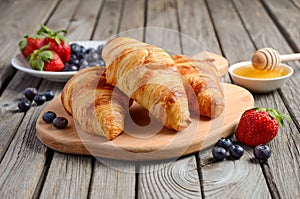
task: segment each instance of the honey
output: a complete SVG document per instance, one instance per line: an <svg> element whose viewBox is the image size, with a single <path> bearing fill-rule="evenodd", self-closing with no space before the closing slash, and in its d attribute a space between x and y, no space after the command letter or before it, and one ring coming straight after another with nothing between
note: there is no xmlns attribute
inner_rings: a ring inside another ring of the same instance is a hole
<svg viewBox="0 0 300 199"><path fill-rule="evenodd" d="M263 71L256 69L251 65L246 65L248 66L242 66L233 70L233 74L234 73L237 75L250 78L265 79L276 78L284 76L288 74L289 72L290 71L286 68L282 66L279 66L276 70L270 71Z"/></svg>

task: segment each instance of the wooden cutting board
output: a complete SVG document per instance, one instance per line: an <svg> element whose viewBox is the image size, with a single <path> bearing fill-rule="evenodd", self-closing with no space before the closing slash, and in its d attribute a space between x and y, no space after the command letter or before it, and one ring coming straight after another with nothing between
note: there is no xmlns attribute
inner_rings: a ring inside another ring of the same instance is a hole
<svg viewBox="0 0 300 199"><path fill-rule="evenodd" d="M91 155L114 159L129 160L154 160L176 158L201 150L216 143L219 138L231 135L242 113L248 108L253 107L254 101L250 92L238 86L224 83L222 85L224 89L225 97L225 109L222 115L212 120L208 120L204 118L193 117L192 122L189 127L179 132L164 128L154 119L150 120L148 113L145 109L135 103L130 109L130 114L126 115L125 128L125 132L112 141L108 141L103 137L83 132L70 115L65 112L60 101L60 96L58 96L48 104L44 111L40 115L36 123L37 135L41 142L54 150L66 153ZM49 110L53 111L59 116L67 117L69 123L68 128L61 130L57 129L51 124L45 123L42 119L42 114Z"/></svg>
<svg viewBox="0 0 300 199"><path fill-rule="evenodd" d="M176 158L201 150L216 143L219 138L231 135L242 113L248 108L253 107L254 103L253 97L250 92L238 86L230 84L222 83L225 96L225 109L222 115L212 120L196 117L192 117L192 122L189 127L179 132L168 129L162 126L155 118L151 118L146 110L135 102L126 116L125 125L125 132L112 141L108 141L103 137L82 132L82 130L73 118L65 112L60 100L60 96L58 96L48 104L44 111L40 115L36 123L37 135L41 142L54 150L66 153L90 155L123 160L132 160L136 161L145 160L154 160ZM193 57L201 59L214 59L214 62L219 71L221 76L227 74L228 64L228 60L219 55L208 52L201 52ZM45 123L42 119L43 113L50 110L55 112L58 116L62 116L67 118L69 122L68 127L62 130L57 129L51 124Z"/></svg>

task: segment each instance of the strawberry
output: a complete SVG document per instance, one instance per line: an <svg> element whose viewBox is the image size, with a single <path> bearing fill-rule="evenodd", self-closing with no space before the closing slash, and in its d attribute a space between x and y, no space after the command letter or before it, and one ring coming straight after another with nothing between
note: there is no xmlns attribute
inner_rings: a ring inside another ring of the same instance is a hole
<svg viewBox="0 0 300 199"><path fill-rule="evenodd" d="M55 51L60 57L64 63L68 62L70 60L71 48L67 40L61 33L66 33L66 30L62 30L56 31L55 32L52 30L43 25L42 25L40 29L37 33L38 35L42 36L46 37L45 38L42 43L43 46L46 45L50 44L49 50Z"/></svg>
<svg viewBox="0 0 300 199"><path fill-rule="evenodd" d="M63 70L64 66L64 64L59 56L56 52L49 50L48 51L49 45L46 45L39 49L34 51L28 58L30 66L34 69L42 71L56 71L58 72Z"/></svg>
<svg viewBox="0 0 300 199"><path fill-rule="evenodd" d="M244 112L240 120L235 134L238 141L245 144L249 146L256 146L260 144L266 144L274 138L277 134L279 125L284 126L283 119L290 120L290 117L286 114L278 112L274 109L260 108L253 108Z"/></svg>
<svg viewBox="0 0 300 199"><path fill-rule="evenodd" d="M24 57L27 59L29 55L33 53L33 51L38 49L42 46L43 40L43 38L38 36L34 36L28 37L30 36L26 35L23 40L19 42L19 48Z"/></svg>

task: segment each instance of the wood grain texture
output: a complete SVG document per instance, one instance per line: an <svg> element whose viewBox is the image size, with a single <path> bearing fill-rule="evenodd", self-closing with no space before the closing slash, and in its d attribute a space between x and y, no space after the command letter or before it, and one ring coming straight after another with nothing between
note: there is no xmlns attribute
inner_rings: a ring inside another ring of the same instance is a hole
<svg viewBox="0 0 300 199"><path fill-rule="evenodd" d="M266 173L268 181L273 192L276 197L287 198L296 198L300 196L300 187L293 184L300 184L300 175L299 170L300 166L300 162L299 158L295 158L300 155L300 138L299 129L296 128L299 124L299 106L297 105L299 92L297 88L299 84L295 84L296 79L300 78L299 73L295 73L291 78L287 85L286 85L280 89L280 96L277 92L267 98L259 98L256 101L259 106L264 106L273 107L280 110L282 112L288 113L288 110L282 106L283 101L287 100L290 102L286 105L295 119L296 124L292 123L288 124L285 128L281 128L278 135L270 144L273 153L271 158L267 164L263 164L263 167ZM277 28L273 25L272 20L261 4L257 1L250 3L246 1L234 1L237 7L243 20L247 21L246 26L254 42L260 47L261 45L272 46L281 52L292 52L292 51L282 35ZM287 7L292 9L296 8L288 2L280 4L276 3L269 6L275 14L276 13L276 20L286 19L289 15L291 19L290 23L292 24L295 14L300 18L300 14L289 11L292 14L282 13ZM257 38L258 33L261 38L266 38L262 41ZM259 13L259 15L250 15L254 12ZM296 69L297 65L290 63ZM289 26L284 29L290 31ZM297 26L295 22L293 26ZM257 23L258 20L261 24ZM272 34L272 37L268 36ZM282 25L287 25L283 23Z"/></svg>
<svg viewBox="0 0 300 199"><path fill-rule="evenodd" d="M214 198L218 197L232 198L232 190L226 188L230 187L234 187L235 198L248 198L250 192L252 198L270 198L271 196L263 174L259 164L253 164L250 160L253 158L251 149L248 149L242 159L234 162L226 161L221 164L215 165L217 163L212 163L211 154L211 150L206 151L206 153L200 153L200 160L203 165L202 169L204 194L205 198ZM230 63L235 63L239 61L249 60L251 58L252 52L255 52L255 46L252 44L251 39L244 27L243 23L235 9L233 2L229 1L223 1L211 0L207 2L208 6L217 34L225 56L228 58ZM227 172L217 178L220 181L211 180L209 176L217 176L220 170L224 170L223 163L227 164L227 168L225 171L235 171L230 173L231 179L226 177ZM258 191L256 185L248 182L256 182L261 184L260 188ZM245 169L255 171L255 172L249 174L245 172ZM244 165L240 167L235 166L239 164ZM255 106L257 102L255 97Z"/></svg>
<svg viewBox="0 0 300 199"><path fill-rule="evenodd" d="M182 54L182 51L180 41L180 36L179 27L177 19L177 15L176 4L174 0L154 0L150 1L147 1L147 17L145 33L145 42L150 44L155 45L164 49L171 54Z"/></svg>
<svg viewBox="0 0 300 199"><path fill-rule="evenodd" d="M66 30L70 24L70 22L80 20L83 22L84 18L85 17L81 18L80 14L75 13L80 5L80 0L64 0L60 1L57 7L54 11L54 12L51 16L47 22L47 27L51 28L53 30ZM71 39L69 33L65 36L69 39ZM87 6L88 5L92 5L88 3L92 1L86 1ZM94 3L96 2L91 2Z"/></svg>
<svg viewBox="0 0 300 199"><path fill-rule="evenodd" d="M0 131L3 133L0 133L0 160L3 157L20 124L25 114L18 112L18 104L20 100L23 96L22 91L27 87L37 87L40 80L41 79L35 78L33 80L31 76L26 76L23 72L18 72L12 80L11 83L3 93L0 99Z"/></svg>
<svg viewBox="0 0 300 199"><path fill-rule="evenodd" d="M243 157L241 158L244 160L237 160L235 161L228 159L224 161L205 165L202 170L202 174L204 181L204 192L205 198L265 198L272 198L268 191L266 185L265 179L262 177L254 177L261 175L262 171L258 163L252 162L253 160L248 157L252 157L252 149L247 148Z"/></svg>
<svg viewBox="0 0 300 199"><path fill-rule="evenodd" d="M39 185L39 181L44 169L44 165L46 161L47 153L47 147L41 144L39 140L36 138L35 131L35 126L34 124L37 118L38 113L44 108L42 107L36 107L30 109L25 116L21 124L18 129L14 138L11 142L1 162L0 167L0 192L2 198L17 198L21 196L24 198L31 198L34 196L35 192Z"/></svg>
<svg viewBox="0 0 300 199"><path fill-rule="evenodd" d="M299 5L299 1L291 1L293 0L287 1L277 1L273 2L268 0L263 0L264 6L265 4L268 10L269 8L273 21L278 25L278 29L282 32L287 40L288 41L292 43L290 44L298 50L299 52L300 48L299 42L295 42L295 41L299 41L300 37L299 33L300 29L298 23L300 19L299 11L299 7L298 7L294 5Z"/></svg>
<svg viewBox="0 0 300 199"><path fill-rule="evenodd" d="M89 191L90 179L91 181L92 167L91 158L86 156L79 156L69 155L58 153L54 153L52 161L48 171L47 176L43 185L43 188L40 195L40 198L58 198L56 199L65 198L87 198Z"/></svg>
<svg viewBox="0 0 300 199"><path fill-rule="evenodd" d="M105 198L110 198L131 199L135 198L135 182L136 184L135 164L127 161L120 161L108 159L96 158L95 162L94 167L93 177L90 186L90 199Z"/></svg>
<svg viewBox="0 0 300 199"><path fill-rule="evenodd" d="M211 22L207 6L204 0L197 1L193 0L177 0L178 8L178 17L180 26L180 30L184 35L181 36L183 54L188 55L193 55L197 53L195 52L208 51L213 52L217 54L221 54L220 48L217 39L212 22Z"/></svg>
<svg viewBox="0 0 300 199"><path fill-rule="evenodd" d="M102 5L103 1L101 0L87 0L85 1L80 1L79 6L78 4L77 8L73 14L74 14L68 28L68 36L67 36L69 40L90 40L91 38L91 34L94 30L95 25L97 21L98 13ZM95 34L98 34L97 30L96 30Z"/></svg>
<svg viewBox="0 0 300 199"><path fill-rule="evenodd" d="M235 10L233 3L230 1L221 1L211 0L207 2L208 6L217 34L219 38L220 44L224 53L225 57L229 59L229 63L232 64L241 61L246 61L251 59L252 53L256 51L256 50L251 41L249 36L243 26L243 24ZM233 50L234 47L237 50Z"/></svg>
<svg viewBox="0 0 300 199"><path fill-rule="evenodd" d="M171 162L166 161L164 162L145 163L140 165L139 175L138 198L197 198L201 198L201 194L197 169L196 161L194 156L190 156Z"/></svg>
<svg viewBox="0 0 300 199"><path fill-rule="evenodd" d="M100 17L95 29L95 32L93 38L95 40L106 40L113 37L118 33L119 29L119 24L122 11L122 4L123 0L108 0L104 2L104 3Z"/></svg>
<svg viewBox="0 0 300 199"><path fill-rule="evenodd" d="M146 4L145 0L138 0L140 1L132 0L126 0L125 2L123 14L121 18L120 25L119 35L122 36L128 36L137 40L142 41L143 41L144 34L144 30L145 16L144 18L145 12L145 4Z"/></svg>

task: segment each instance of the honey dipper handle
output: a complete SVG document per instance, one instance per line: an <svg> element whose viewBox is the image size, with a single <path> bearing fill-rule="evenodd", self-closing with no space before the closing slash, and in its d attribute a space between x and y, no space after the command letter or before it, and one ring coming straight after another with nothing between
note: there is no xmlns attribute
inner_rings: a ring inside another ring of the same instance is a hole
<svg viewBox="0 0 300 199"><path fill-rule="evenodd" d="M300 53L294 53L296 54L292 54L280 55L281 62L282 61L289 61L300 60Z"/></svg>

